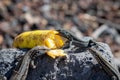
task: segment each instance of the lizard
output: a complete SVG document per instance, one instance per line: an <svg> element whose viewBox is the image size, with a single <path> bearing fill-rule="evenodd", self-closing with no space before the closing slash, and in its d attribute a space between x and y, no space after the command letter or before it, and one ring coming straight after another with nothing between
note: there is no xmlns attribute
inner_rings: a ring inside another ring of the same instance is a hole
<svg viewBox="0 0 120 80"><path fill-rule="evenodd" d="M100 48L101 46L104 51L104 46L102 46L96 42L96 41L89 37L85 37L81 39L80 39L75 36L70 32L66 30L62 29L58 29L57 31L58 31L60 35L68 39L68 43L70 44L65 44L65 46L69 46L70 47L73 42L74 44L74 42L80 45L82 45L82 46L87 48L95 58L105 71L106 72L111 76L112 76L111 79L114 80L120 80L120 72L118 70L117 66L114 66L111 64L110 63L102 54L99 50L97 50L98 45Z"/></svg>
<svg viewBox="0 0 120 80"><path fill-rule="evenodd" d="M23 58L18 64L13 72L12 77L11 75L10 80L25 80L27 76L28 71L31 63L32 63L33 68L37 68L36 67L33 62L34 59L38 56L45 54L49 49L50 48L39 46L37 46L33 48L28 51L23 57Z"/></svg>
<svg viewBox="0 0 120 80"><path fill-rule="evenodd" d="M30 66L33 66L31 67L35 69L36 67L36 65L34 63L35 58L39 56L44 54L51 55L50 57L54 59L57 57L62 57L66 56L67 58L67 54L65 54L63 50L59 49L56 49L52 50L49 48L45 46L38 46L34 47L27 52L23 57L21 60L22 61L19 61L13 72L12 77L11 75L10 80L25 80L27 76L28 71Z"/></svg>

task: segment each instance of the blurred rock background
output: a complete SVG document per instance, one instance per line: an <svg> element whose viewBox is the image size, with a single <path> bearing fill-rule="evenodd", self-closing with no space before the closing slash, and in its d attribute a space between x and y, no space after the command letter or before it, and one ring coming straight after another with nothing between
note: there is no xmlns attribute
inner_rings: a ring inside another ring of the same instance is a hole
<svg viewBox="0 0 120 80"><path fill-rule="evenodd" d="M57 29L64 28L69 30L73 32L77 37L81 38L84 36L90 36L97 40L97 41L101 41L109 44L113 53L115 57L115 60L117 64L120 64L120 0L0 0L0 49L7 48L11 48L12 46L13 39L19 34L25 31L40 29Z"/></svg>

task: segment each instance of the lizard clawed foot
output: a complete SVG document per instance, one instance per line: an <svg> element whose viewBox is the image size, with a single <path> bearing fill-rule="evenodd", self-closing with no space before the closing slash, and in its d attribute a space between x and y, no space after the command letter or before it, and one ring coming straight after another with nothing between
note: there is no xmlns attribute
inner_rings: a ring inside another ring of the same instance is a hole
<svg viewBox="0 0 120 80"><path fill-rule="evenodd" d="M37 67L37 64L35 64L34 60L31 60L30 65L31 68L34 69Z"/></svg>

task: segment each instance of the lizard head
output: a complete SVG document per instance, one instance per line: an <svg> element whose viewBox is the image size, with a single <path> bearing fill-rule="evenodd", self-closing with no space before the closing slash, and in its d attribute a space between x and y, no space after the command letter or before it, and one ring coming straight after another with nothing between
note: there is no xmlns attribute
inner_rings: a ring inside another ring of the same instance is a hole
<svg viewBox="0 0 120 80"><path fill-rule="evenodd" d="M59 33L59 35L70 40L73 39L71 37L71 33L68 31L64 29L59 29L57 30Z"/></svg>

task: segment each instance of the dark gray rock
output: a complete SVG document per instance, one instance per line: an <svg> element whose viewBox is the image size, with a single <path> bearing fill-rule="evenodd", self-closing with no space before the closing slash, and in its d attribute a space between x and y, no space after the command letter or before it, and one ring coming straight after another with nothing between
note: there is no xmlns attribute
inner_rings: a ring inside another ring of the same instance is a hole
<svg viewBox="0 0 120 80"><path fill-rule="evenodd" d="M61 58L53 59L46 55L43 55L39 57L36 59L36 63L38 63L37 68L35 69L29 69L28 75L26 80L111 80L110 77L111 76L108 76L97 62L93 56L92 56L88 50L87 50L80 52L79 53L80 47L76 53L74 50L69 51L65 50L68 54L68 57L66 58ZM26 51L15 49L2 49L4 50L0 50L0 74L3 75L7 76L9 80L9 76L10 77L13 70L17 63L17 61L15 60L18 56L23 55ZM103 53L109 60L112 60L113 55L112 55L110 50L108 46L106 44L102 44L105 46L105 51L103 51L99 48Z"/></svg>

